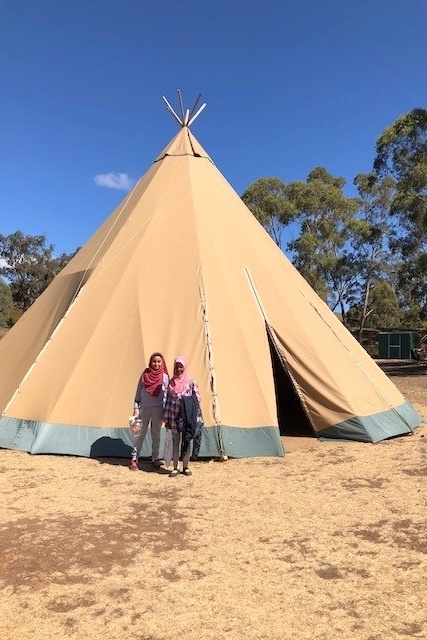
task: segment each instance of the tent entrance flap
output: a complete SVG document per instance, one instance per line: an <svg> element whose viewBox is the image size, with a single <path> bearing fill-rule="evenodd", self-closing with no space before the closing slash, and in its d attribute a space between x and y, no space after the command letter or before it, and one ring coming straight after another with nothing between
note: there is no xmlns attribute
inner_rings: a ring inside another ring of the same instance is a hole
<svg viewBox="0 0 427 640"><path fill-rule="evenodd" d="M266 323L274 380L279 430L281 436L294 436L317 437L304 407L295 388L295 386L287 367L286 361L278 347L273 329Z"/></svg>

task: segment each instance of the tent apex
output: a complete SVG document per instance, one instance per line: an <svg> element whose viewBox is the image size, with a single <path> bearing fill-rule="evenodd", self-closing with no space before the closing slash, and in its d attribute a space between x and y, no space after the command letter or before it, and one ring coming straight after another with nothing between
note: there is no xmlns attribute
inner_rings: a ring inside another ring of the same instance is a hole
<svg viewBox="0 0 427 640"><path fill-rule="evenodd" d="M178 95L178 99L180 111L180 115L178 115L164 95L162 98L165 103L168 110L174 118L182 128L186 127L190 127L191 125L200 114L206 106L206 103L204 103L197 109L202 94L199 94L192 108L190 109L184 109L184 105L180 89L177 90Z"/></svg>

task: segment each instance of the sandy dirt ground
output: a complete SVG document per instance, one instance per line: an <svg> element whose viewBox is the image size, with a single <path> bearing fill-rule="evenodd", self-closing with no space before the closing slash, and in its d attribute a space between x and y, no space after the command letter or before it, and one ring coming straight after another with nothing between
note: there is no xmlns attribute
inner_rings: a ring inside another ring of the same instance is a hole
<svg viewBox="0 0 427 640"><path fill-rule="evenodd" d="M140 472L129 472L126 460L100 460L55 456L33 456L21 452L0 450L0 640L85 639L120 640L218 640L224 638L231 640L382 640L427 638L426 582L427 570L427 428L424 423L414 434L373 445L285 438L286 457L193 463L193 476L172 478L143 464ZM386 372L427 421L427 368L387 363Z"/></svg>

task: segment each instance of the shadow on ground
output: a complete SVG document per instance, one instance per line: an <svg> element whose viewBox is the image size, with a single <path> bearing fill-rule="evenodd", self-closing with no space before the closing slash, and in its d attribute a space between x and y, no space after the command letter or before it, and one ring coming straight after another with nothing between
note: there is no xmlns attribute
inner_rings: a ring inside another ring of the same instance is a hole
<svg viewBox="0 0 427 640"><path fill-rule="evenodd" d="M411 360L376 360L376 362L381 369L390 377L395 376L405 377L406 376L425 376L427 372L427 362L423 363Z"/></svg>

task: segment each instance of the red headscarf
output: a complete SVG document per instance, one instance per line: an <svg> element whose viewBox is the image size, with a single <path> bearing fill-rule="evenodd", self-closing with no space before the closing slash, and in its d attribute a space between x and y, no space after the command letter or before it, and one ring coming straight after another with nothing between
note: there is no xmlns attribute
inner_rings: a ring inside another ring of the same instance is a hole
<svg viewBox="0 0 427 640"><path fill-rule="evenodd" d="M173 393L177 394L181 394L189 384L191 380L191 378L187 371L187 361L182 357L180 356L175 359L174 364L174 371L175 369L175 365L177 362L182 364L184 368L183 373L179 376L174 375L170 381L169 386Z"/></svg>
<svg viewBox="0 0 427 640"><path fill-rule="evenodd" d="M149 362L149 366L144 371L141 377L142 384L148 393L153 396L159 396L161 392L163 383L163 376L164 374L168 375L167 366L166 368L165 360L162 354L158 352L154 352L150 357ZM163 362L160 368L156 370L151 368L151 363L154 357L161 357Z"/></svg>

